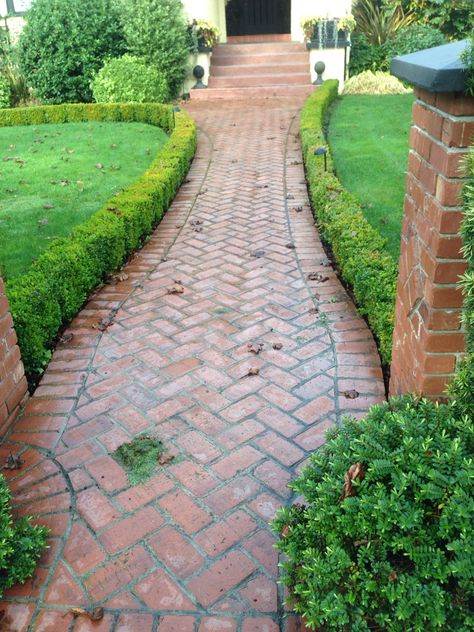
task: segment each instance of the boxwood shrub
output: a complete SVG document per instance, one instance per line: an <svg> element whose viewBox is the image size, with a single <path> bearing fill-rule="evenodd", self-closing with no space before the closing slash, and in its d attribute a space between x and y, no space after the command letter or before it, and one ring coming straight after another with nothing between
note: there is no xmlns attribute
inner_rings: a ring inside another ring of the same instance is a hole
<svg viewBox="0 0 474 632"><path fill-rule="evenodd" d="M27 374L31 377L41 372L51 356L51 349L61 327L75 316L90 293L105 276L123 263L127 256L140 246L144 237L149 234L162 218L188 170L196 149L196 128L193 120L184 112L174 113L171 107L158 104L75 104L4 110L0 111L0 126L17 125L31 125L85 121L136 121L158 126L170 134L170 139L160 151L147 171L134 183L109 201L85 222L75 227L69 237L56 240L38 259L28 272L7 282L6 289L22 355Z"/></svg>
<svg viewBox="0 0 474 632"><path fill-rule="evenodd" d="M331 80L326 82L306 101L301 118L301 134L306 172L312 206L323 239L330 245L344 281L352 288L360 313L365 316L378 342L382 361L386 364L390 364L392 344L397 275L397 264L386 250L386 243L378 231L368 223L356 198L345 190L334 173L329 149L327 147L323 129L329 107L338 95L338 80ZM323 158L313 152L322 145L327 148L328 170L325 172Z"/></svg>
<svg viewBox="0 0 474 632"><path fill-rule="evenodd" d="M372 408L364 421L346 420L342 428L332 431L325 446L312 455L309 465L291 486L296 493L304 495L304 503L280 510L274 525L280 536L278 547L285 557L283 564L283 581L289 588L295 610L303 615L310 629L363 632L374 630L388 632L450 630L465 631L474 629L474 564L474 540L472 526L474 519L474 426L470 417L459 415L452 404L441 405L407 396Z"/></svg>

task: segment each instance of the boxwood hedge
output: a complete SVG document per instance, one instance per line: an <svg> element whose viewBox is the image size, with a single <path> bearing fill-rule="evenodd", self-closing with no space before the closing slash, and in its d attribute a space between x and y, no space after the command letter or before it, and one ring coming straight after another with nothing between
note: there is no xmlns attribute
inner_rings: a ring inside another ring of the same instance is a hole
<svg viewBox="0 0 474 632"><path fill-rule="evenodd" d="M384 238L367 221L356 198L345 190L334 173L330 152L327 147L323 129L329 107L338 95L338 80L328 80L307 101L303 109L300 126L306 172L312 206L323 239L330 245L344 280L352 288L360 313L366 317L379 345L380 354L384 363L389 365L391 357L397 275L397 264L386 251ZM328 168L326 172L321 155L315 155L315 149L326 146Z"/></svg>
<svg viewBox="0 0 474 632"><path fill-rule="evenodd" d="M28 272L6 283L6 289L26 372L31 376L40 373L51 356L51 349L60 328L76 314L91 292L104 277L123 263L127 256L140 246L142 240L158 224L168 207L188 170L196 149L196 129L194 121L184 112L174 113L172 107L159 104L70 104L6 110L0 111L0 126L27 125L89 121L135 121L158 126L170 134L169 140L160 151L147 171L134 183L109 201L86 221L73 229L69 237L56 240L37 260Z"/></svg>

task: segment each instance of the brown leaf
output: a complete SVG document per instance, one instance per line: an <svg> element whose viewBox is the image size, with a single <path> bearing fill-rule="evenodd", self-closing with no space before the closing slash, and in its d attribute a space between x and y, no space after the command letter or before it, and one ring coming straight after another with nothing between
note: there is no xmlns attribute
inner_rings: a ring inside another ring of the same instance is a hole
<svg viewBox="0 0 474 632"><path fill-rule="evenodd" d="M260 342L261 343L248 343L247 348L250 353L254 353L256 355L260 354L260 353L264 348L264 344Z"/></svg>
<svg viewBox="0 0 474 632"><path fill-rule="evenodd" d="M303 206L297 206L292 209L292 210L298 213L304 212L303 211Z"/></svg>
<svg viewBox="0 0 474 632"><path fill-rule="evenodd" d="M74 336L74 334L72 333L67 333L59 337L59 342L63 344L66 344L72 341Z"/></svg>
<svg viewBox="0 0 474 632"><path fill-rule="evenodd" d="M24 461L21 457L14 455L11 452L4 463L3 469L9 470L13 470L20 469L24 465Z"/></svg>
<svg viewBox="0 0 474 632"><path fill-rule="evenodd" d="M365 477L365 471L363 462L358 462L350 467L346 473L344 478L344 482L343 491L341 496L339 502L343 502L346 498L354 496L357 492L357 488L352 484L355 480L362 481Z"/></svg>
<svg viewBox="0 0 474 632"><path fill-rule="evenodd" d="M203 221L198 219L193 219L190 221L190 225L193 226L199 226L203 224Z"/></svg>
<svg viewBox="0 0 474 632"><path fill-rule="evenodd" d="M123 214L123 212L119 209L116 207L110 206L112 207L107 207L107 209L106 210L113 213L118 216L122 216Z"/></svg>
<svg viewBox="0 0 474 632"><path fill-rule="evenodd" d="M388 578L390 582L392 582L396 580L398 576L396 572L391 572Z"/></svg>
<svg viewBox="0 0 474 632"><path fill-rule="evenodd" d="M159 457L158 461L158 465L163 466L171 462L176 458L174 454L169 453L167 454L163 454Z"/></svg>
<svg viewBox="0 0 474 632"><path fill-rule="evenodd" d="M285 525L282 529L281 533L281 537L284 538L286 538L288 536L289 530L289 526L287 525Z"/></svg>
<svg viewBox="0 0 474 632"><path fill-rule="evenodd" d="M325 276L318 272L312 272L307 275L308 280L314 281L318 281L322 283L328 281L330 277L326 276Z"/></svg>
<svg viewBox="0 0 474 632"><path fill-rule="evenodd" d="M283 348L283 344L279 342L274 342L272 346L274 350L281 350Z"/></svg>
<svg viewBox="0 0 474 632"><path fill-rule="evenodd" d="M129 275L122 271L117 273L113 274L108 278L108 282L111 284L117 284L117 283L126 281L129 277Z"/></svg>
<svg viewBox="0 0 474 632"><path fill-rule="evenodd" d="M254 368L250 368L247 375L250 376L258 376L260 372L260 369L256 367L252 367Z"/></svg>
<svg viewBox="0 0 474 632"><path fill-rule="evenodd" d="M308 310L308 313L314 315L319 313L319 308L315 307L313 307Z"/></svg>
<svg viewBox="0 0 474 632"><path fill-rule="evenodd" d="M285 247L288 249L295 250L296 246L292 243L287 243Z"/></svg>
<svg viewBox="0 0 474 632"><path fill-rule="evenodd" d="M346 399L355 399L359 397L359 392L354 389L350 390L348 390L343 393Z"/></svg>
<svg viewBox="0 0 474 632"><path fill-rule="evenodd" d="M103 318L97 323L96 323L91 326L95 329L97 329L100 331L106 331L112 324L113 326L114 319L117 313L117 310L112 310L109 315Z"/></svg>
<svg viewBox="0 0 474 632"><path fill-rule="evenodd" d="M179 282L175 282L175 283L172 287L168 288L167 293L172 295L175 294L183 294L184 292L184 287Z"/></svg>
<svg viewBox="0 0 474 632"><path fill-rule="evenodd" d="M96 607L91 610L87 610L83 608L76 607L71 608L71 612L74 616L78 616L83 615L88 617L92 621L99 621L103 619L104 615L104 611L102 607Z"/></svg>
<svg viewBox="0 0 474 632"><path fill-rule="evenodd" d="M331 262L328 258L324 258L326 259L321 260L320 265L324 267L331 267Z"/></svg>

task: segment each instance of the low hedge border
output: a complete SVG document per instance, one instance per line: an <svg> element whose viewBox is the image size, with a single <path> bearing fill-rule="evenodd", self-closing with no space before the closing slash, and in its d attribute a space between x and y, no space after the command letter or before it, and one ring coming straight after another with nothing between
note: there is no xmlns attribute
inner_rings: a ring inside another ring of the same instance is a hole
<svg viewBox="0 0 474 632"><path fill-rule="evenodd" d="M159 104L80 104L74 105L45 106L0 111L0 126L27 125L89 121L114 121L139 122L159 126L170 134L170 139L160 151L147 171L129 187L111 199L85 222L75 227L69 237L56 240L37 260L28 272L6 283L6 289L26 372L31 377L42 372L51 356L51 349L61 327L75 316L93 289L111 272L119 267L129 255L141 245L143 238L151 233L168 208L188 170L196 150L196 126L190 116L183 112L174 113L171 107Z"/></svg>
<svg viewBox="0 0 474 632"><path fill-rule="evenodd" d="M386 241L367 221L356 198L344 189L334 172L331 156L324 134L324 126L329 107L338 96L338 80L328 80L308 98L302 111L300 127L306 173L312 207L323 239L330 245L344 281L352 288L360 313L365 316L377 340L383 364L389 365L391 358L397 276L397 264L386 251ZM327 152L327 172L321 156L315 154L315 149L325 145Z"/></svg>

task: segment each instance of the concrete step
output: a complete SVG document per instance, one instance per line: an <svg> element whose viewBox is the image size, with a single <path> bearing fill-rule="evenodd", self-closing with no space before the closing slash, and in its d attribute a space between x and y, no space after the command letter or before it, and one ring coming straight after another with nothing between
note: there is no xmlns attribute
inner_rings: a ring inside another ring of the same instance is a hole
<svg viewBox="0 0 474 632"><path fill-rule="evenodd" d="M227 88L250 87L275 86L298 85L306 86L311 83L310 74L308 70L302 73L282 74L269 74L243 75L237 74L232 77L222 77L210 76L208 84L209 88Z"/></svg>
<svg viewBox="0 0 474 632"><path fill-rule="evenodd" d="M197 90L191 90L190 97L193 100L211 100L215 99L232 100L255 99L279 97L308 97L314 91L315 87L311 85L287 85L283 86L279 85L260 87L228 88L220 88L214 89L210 88Z"/></svg>
<svg viewBox="0 0 474 632"><path fill-rule="evenodd" d="M226 56L230 55L234 57L241 55L258 54L283 54L293 52L307 52L304 44L299 42L264 42L252 44L248 43L244 44L221 44L215 47L213 54L213 58L215 57Z"/></svg>
<svg viewBox="0 0 474 632"><path fill-rule="evenodd" d="M252 43L275 42L291 42L291 34L271 34L235 36L227 36L227 43L231 44L244 43Z"/></svg>
<svg viewBox="0 0 474 632"><path fill-rule="evenodd" d="M268 75L276 72L280 74L305 73L308 74L308 59L306 57L299 62L278 65L270 64L244 65L226 65L224 66L211 64L211 77L229 77L255 75Z"/></svg>
<svg viewBox="0 0 474 632"><path fill-rule="evenodd" d="M300 63L305 63L309 65L309 54L306 50L299 52L283 52L268 54L248 54L235 56L226 54L216 56L215 52L211 58L211 64L213 67L218 66L242 66L246 65L251 66L258 64L265 65L271 65L277 67L281 64Z"/></svg>

